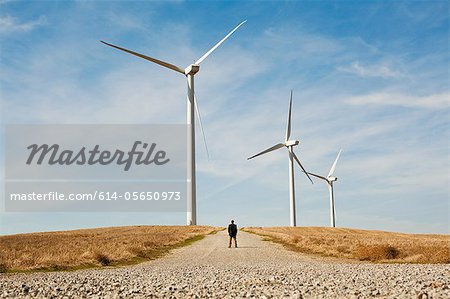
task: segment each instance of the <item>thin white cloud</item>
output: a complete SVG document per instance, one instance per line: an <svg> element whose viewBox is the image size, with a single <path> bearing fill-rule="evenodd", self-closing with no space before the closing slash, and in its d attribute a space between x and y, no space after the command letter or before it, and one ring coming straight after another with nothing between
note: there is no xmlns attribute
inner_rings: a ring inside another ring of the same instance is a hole
<svg viewBox="0 0 450 299"><path fill-rule="evenodd" d="M402 72L393 69L389 65L385 64L367 65L361 65L359 61L355 61L349 66L342 66L337 68L338 71L342 72L356 75L362 77L371 77L392 78L400 78L406 76Z"/></svg>
<svg viewBox="0 0 450 299"><path fill-rule="evenodd" d="M117 28L134 30L138 30L145 29L146 25L143 20L136 18L131 15L123 13L118 13L111 11L109 14L108 18L111 22L116 30L117 30ZM152 12L149 11L148 13L151 17Z"/></svg>
<svg viewBox="0 0 450 299"><path fill-rule="evenodd" d="M27 22L21 22L19 21L15 18L9 15L5 16L0 17L0 33L5 33L24 32L28 32L36 28L45 24L46 24L46 19L44 16L40 16L38 19Z"/></svg>
<svg viewBox="0 0 450 299"><path fill-rule="evenodd" d="M358 36L358 37L349 38L350 42L362 45L365 48L370 51L371 54L376 54L380 52L380 50L375 46L367 42L367 41L362 38Z"/></svg>
<svg viewBox="0 0 450 299"><path fill-rule="evenodd" d="M254 43L257 47L261 57L266 57L270 55L279 68L279 63L288 62L309 61L323 57L329 58L344 50L346 47L340 40L322 34L305 32L302 28L294 28L281 26L267 28L261 36L256 38Z"/></svg>
<svg viewBox="0 0 450 299"><path fill-rule="evenodd" d="M368 105L366 104L381 105L397 106L408 107L415 107L435 109L444 108L448 108L450 103L450 94L447 92L429 95L427 96L413 96L396 93L382 92L373 93L359 96L350 97L346 102L353 105Z"/></svg>

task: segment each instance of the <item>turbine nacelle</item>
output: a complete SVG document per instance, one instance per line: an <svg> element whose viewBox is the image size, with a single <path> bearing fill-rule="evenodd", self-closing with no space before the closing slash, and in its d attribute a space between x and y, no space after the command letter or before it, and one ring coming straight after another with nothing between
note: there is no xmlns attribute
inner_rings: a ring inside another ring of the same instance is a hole
<svg viewBox="0 0 450 299"><path fill-rule="evenodd" d="M327 179L329 182L333 182L337 181L337 177L332 176L328 176L330 177L327 177Z"/></svg>
<svg viewBox="0 0 450 299"><path fill-rule="evenodd" d="M289 140L285 142L285 146L289 147L290 146L295 146L299 144L300 142L297 140Z"/></svg>
<svg viewBox="0 0 450 299"><path fill-rule="evenodd" d="M200 66L197 64L193 64L189 65L184 71L184 73L187 77L187 75L195 75L199 70Z"/></svg>

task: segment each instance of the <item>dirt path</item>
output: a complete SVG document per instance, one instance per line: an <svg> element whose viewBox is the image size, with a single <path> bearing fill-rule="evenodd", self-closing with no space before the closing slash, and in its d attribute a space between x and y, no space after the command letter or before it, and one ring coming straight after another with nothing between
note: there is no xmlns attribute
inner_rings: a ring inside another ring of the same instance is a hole
<svg viewBox="0 0 450 299"><path fill-rule="evenodd" d="M388 265L353 263L340 263L320 258L316 259L286 250L281 245L264 241L258 236L242 232L238 236L238 248L227 248L227 232L221 231L187 247L177 249L164 258L134 266L113 269L87 270L68 272L4 275L0 276L0 297L32 296L45 297L97 297L104 298L137 297L154 298L158 297L187 298L241 298L246 297L267 298L275 297L306 298L363 298L367 297L396 298L416 298L427 295L421 298L450 298L450 265Z"/></svg>

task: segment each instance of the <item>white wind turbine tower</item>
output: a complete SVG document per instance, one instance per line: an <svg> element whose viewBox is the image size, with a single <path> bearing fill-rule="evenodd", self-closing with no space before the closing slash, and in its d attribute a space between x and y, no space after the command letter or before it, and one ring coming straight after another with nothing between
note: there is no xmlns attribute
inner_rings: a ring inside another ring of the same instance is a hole
<svg viewBox="0 0 450 299"><path fill-rule="evenodd" d="M330 202L330 215L331 227L335 227L336 225L335 221L336 215L335 211L334 196L333 184L336 180L337 182L337 177L333 176L333 175L335 171L337 162L341 154L342 150L340 150L327 176L328 177L324 177L313 173L307 172L307 174L314 176L327 182L328 188L329 188Z"/></svg>
<svg viewBox="0 0 450 299"><path fill-rule="evenodd" d="M288 116L285 142L277 144L255 155L248 158L248 160L275 150L285 147L288 149L289 157L289 180L290 202L290 226L295 227L296 225L296 219L295 198L294 165L293 161L294 159L311 182L313 182L305 170L300 161L294 152L293 147L299 144L299 140L290 140L291 130L291 119L292 97L292 90L290 94Z"/></svg>
<svg viewBox="0 0 450 299"><path fill-rule="evenodd" d="M101 41L103 43L114 48L118 49L139 57L180 73L187 77L187 123L188 127L187 138L187 178L188 182L187 193L187 225L197 225L196 206L196 180L195 145L195 127L194 110L196 110L199 117L199 112L196 102L194 88L194 75L199 71L200 65L206 58L228 38L241 26L247 21L245 20L239 24L230 32L207 52L195 62L184 69L174 65L139 53Z"/></svg>

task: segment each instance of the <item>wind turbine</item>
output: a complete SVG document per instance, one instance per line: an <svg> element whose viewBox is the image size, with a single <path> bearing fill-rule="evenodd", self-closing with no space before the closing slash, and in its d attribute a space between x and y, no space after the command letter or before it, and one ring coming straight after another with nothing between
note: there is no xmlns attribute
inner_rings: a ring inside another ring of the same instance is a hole
<svg viewBox="0 0 450 299"><path fill-rule="evenodd" d="M252 159L256 157L284 147L288 148L289 158L289 180L290 202L290 226L295 227L296 225L295 195L294 174L294 165L293 161L294 159L311 182L313 182L308 174L305 170L300 161L294 152L294 146L297 146L300 142L297 140L290 140L291 130L291 119L292 97L292 90L290 94L288 116L285 141L283 143L279 143L257 154L252 156L247 159L248 160Z"/></svg>
<svg viewBox="0 0 450 299"><path fill-rule="evenodd" d="M169 63L142 54L102 41L100 42L117 49L139 57L180 73L187 77L187 123L188 127L187 138L187 178L188 182L187 193L187 225L197 225L196 204L196 180L195 145L195 127L194 110L197 110L197 114L199 114L194 91L194 76L199 70L200 64L241 26L247 21L245 20L239 24L200 58L192 64L191 64L184 69Z"/></svg>
<svg viewBox="0 0 450 299"><path fill-rule="evenodd" d="M324 177L313 173L307 172L307 174L314 176L327 182L328 188L329 188L330 202L330 213L331 227L335 227L335 210L334 197L333 184L336 180L337 182L337 177L333 176L333 175L335 171L337 162L341 154L342 150L340 150L327 176L328 177Z"/></svg>

